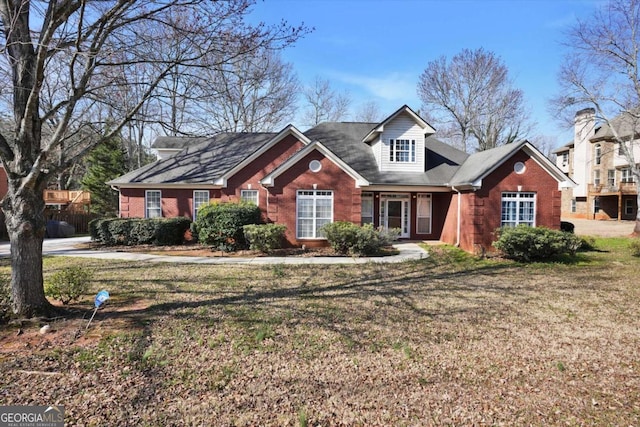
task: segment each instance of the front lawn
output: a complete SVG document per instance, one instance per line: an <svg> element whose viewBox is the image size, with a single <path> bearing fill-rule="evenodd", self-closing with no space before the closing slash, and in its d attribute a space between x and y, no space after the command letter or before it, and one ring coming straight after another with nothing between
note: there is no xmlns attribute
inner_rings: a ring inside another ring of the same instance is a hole
<svg viewBox="0 0 640 427"><path fill-rule="evenodd" d="M65 405L67 425L385 425L636 425L640 416L640 285L640 263L618 239L597 239L597 251L580 254L576 262L523 265L506 261L478 260L447 247L430 247L430 258L409 263L320 266L232 266L153 264L58 257L45 259L46 275L77 264L94 270L93 292L73 307L85 315L50 323L54 332L40 336L37 324L3 327L0 338L0 405ZM96 291L107 288L112 298L85 332ZM0 275L9 273L8 260L1 260Z"/></svg>

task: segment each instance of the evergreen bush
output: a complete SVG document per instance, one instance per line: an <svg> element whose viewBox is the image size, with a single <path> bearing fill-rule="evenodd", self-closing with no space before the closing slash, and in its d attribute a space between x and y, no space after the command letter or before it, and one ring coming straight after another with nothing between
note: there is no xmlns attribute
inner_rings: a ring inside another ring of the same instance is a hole
<svg viewBox="0 0 640 427"><path fill-rule="evenodd" d="M279 224L250 224L243 226L244 236L251 250L257 250L263 252L268 253L276 249L280 249L284 240L284 236L286 231L286 226Z"/></svg>
<svg viewBox="0 0 640 427"><path fill-rule="evenodd" d="M492 245L500 251L508 258L524 262L544 260L563 254L575 255L575 252L582 246L582 239L570 233L561 231L553 230L543 227L532 227L522 224L515 227L503 227L497 230L498 239Z"/></svg>
<svg viewBox="0 0 640 427"><path fill-rule="evenodd" d="M399 236L399 230L394 229L390 230L376 229L370 224L359 226L350 222L341 221L325 224L321 229L328 241L331 247L337 252L341 254L364 255L372 255L378 253L381 248L389 244Z"/></svg>
<svg viewBox="0 0 640 427"><path fill-rule="evenodd" d="M248 248L244 235L243 226L251 224L259 224L261 221L261 212L258 206L251 203L241 202L215 202L199 208L196 222L196 230L199 242L212 248L228 252Z"/></svg>
<svg viewBox="0 0 640 427"><path fill-rule="evenodd" d="M189 229L191 222L187 217L177 217L175 218L155 218L151 219L133 218L120 218L98 219L91 221L89 225L89 229L92 240L98 243L109 246L118 245L126 245L131 246L138 245L151 244L160 246L167 245L180 245L184 240L185 232Z"/></svg>

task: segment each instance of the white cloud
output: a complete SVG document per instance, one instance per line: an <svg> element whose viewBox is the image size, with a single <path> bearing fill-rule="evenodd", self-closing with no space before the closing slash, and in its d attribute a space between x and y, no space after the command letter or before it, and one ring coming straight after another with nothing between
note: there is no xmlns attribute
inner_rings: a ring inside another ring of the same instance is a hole
<svg viewBox="0 0 640 427"><path fill-rule="evenodd" d="M392 73L382 76L371 76L337 72L332 74L333 78L346 84L359 87L370 95L388 101L398 101L404 104L416 99L416 84L415 76L407 74L397 73Z"/></svg>

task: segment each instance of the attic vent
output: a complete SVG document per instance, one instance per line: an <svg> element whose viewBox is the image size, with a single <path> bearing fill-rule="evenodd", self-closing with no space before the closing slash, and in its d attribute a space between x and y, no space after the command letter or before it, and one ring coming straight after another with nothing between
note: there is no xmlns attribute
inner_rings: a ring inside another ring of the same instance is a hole
<svg viewBox="0 0 640 427"><path fill-rule="evenodd" d="M526 171L526 167L524 163L522 162L516 162L514 165L514 172L517 174L522 174Z"/></svg>
<svg viewBox="0 0 640 427"><path fill-rule="evenodd" d="M309 164L309 168L311 171L312 172L316 173L320 171L322 168L322 164L317 160L312 160Z"/></svg>

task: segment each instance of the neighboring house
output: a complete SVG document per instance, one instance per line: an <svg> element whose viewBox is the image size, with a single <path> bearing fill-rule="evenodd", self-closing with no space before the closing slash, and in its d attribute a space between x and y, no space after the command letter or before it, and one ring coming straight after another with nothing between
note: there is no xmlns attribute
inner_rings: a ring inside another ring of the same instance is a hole
<svg viewBox="0 0 640 427"><path fill-rule="evenodd" d="M596 121L594 108L588 108L575 113L574 140L553 152L557 155L556 165L578 185L574 188L567 188L562 191L562 216L566 218L635 220L637 213L637 186L626 158L620 151L620 145L614 142L611 130L607 124L599 125ZM619 117L611 121L621 137L626 139L635 134ZM640 144L633 144L634 159L640 159Z"/></svg>
<svg viewBox="0 0 640 427"><path fill-rule="evenodd" d="M120 191L120 217L162 217L185 216L195 219L199 207L211 201L249 201L260 206L266 221L287 225L286 237L290 245L317 245L325 243L319 227L331 221L348 221L359 224L371 223L376 227L400 229L402 239L439 240L460 246L467 251L489 250L497 227L522 223L559 229L560 223L561 185L574 185L557 167L528 142L524 141L469 155L433 138L434 129L406 105L380 123L323 123L303 133L291 125L276 133L228 133L197 141L163 137L154 144L164 158L109 182Z"/></svg>

